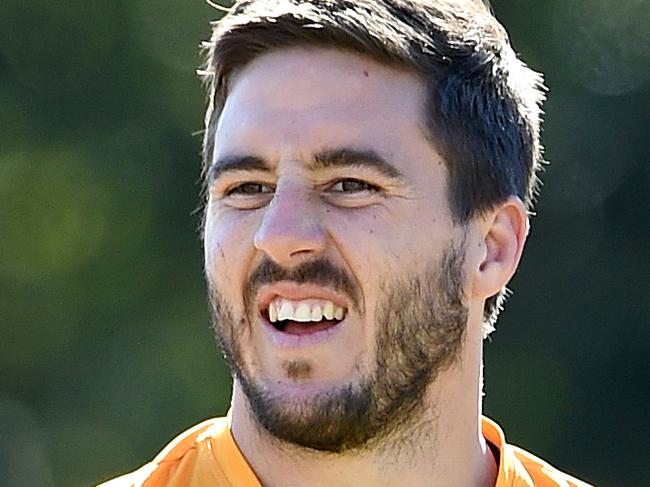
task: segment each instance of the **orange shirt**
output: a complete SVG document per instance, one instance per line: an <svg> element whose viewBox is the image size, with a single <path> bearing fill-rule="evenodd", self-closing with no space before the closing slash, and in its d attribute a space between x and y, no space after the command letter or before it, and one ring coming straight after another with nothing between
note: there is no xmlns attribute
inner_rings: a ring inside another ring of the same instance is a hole
<svg viewBox="0 0 650 487"><path fill-rule="evenodd" d="M230 431L227 418L214 418L199 424L181 434L156 456L154 460L133 472L103 484L97 487L263 487L237 446ZM483 434L487 441L496 447L500 453L500 460L498 476L495 487L591 487L559 471L542 460L516 447L506 443L504 433L498 425L487 418L483 418L482 425Z"/></svg>

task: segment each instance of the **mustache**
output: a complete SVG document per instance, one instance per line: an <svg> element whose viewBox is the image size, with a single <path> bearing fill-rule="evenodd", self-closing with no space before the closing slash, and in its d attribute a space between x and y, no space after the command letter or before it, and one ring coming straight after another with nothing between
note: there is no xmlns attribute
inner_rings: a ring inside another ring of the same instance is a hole
<svg viewBox="0 0 650 487"><path fill-rule="evenodd" d="M290 281L300 284L312 284L330 288L337 292L347 295L351 300L354 306L358 311L360 300L359 291L353 280L348 273L332 264L329 260L323 257L307 261L291 269L286 269L268 258L264 259L248 278L245 284L245 294L246 306L250 305L253 301L258 289L262 286L282 281Z"/></svg>

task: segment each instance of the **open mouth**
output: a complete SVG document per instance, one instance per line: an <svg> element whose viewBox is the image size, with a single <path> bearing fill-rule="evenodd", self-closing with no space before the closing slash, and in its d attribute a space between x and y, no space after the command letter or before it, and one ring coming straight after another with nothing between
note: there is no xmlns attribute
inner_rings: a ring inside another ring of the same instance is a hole
<svg viewBox="0 0 650 487"><path fill-rule="evenodd" d="M262 311L263 315L275 329L284 333L299 335L311 334L331 328L335 326L345 319L347 310L328 300L317 299L291 300L281 297L276 297Z"/></svg>

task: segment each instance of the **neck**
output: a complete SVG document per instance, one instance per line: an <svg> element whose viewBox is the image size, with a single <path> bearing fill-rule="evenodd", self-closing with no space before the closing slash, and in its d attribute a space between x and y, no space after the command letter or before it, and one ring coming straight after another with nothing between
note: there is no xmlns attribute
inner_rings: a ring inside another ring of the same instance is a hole
<svg viewBox="0 0 650 487"><path fill-rule="evenodd" d="M495 461L481 434L480 418L481 400L481 352L466 350L472 346L466 342L465 353L459 362L441 373L435 383L430 385L421 417L414 421L410 431L402 431L394 438L387 438L377 447L337 454L323 453L284 443L272 437L254 420L240 387L235 383L232 408L232 431L238 446L262 483L265 487L320 486L356 486L379 487L393 485L456 487L494 487L497 474Z"/></svg>

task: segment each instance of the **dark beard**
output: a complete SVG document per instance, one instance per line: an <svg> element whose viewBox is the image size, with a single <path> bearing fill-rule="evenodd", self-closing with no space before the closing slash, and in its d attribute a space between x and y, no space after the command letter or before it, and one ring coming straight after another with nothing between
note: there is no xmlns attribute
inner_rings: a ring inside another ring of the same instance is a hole
<svg viewBox="0 0 650 487"><path fill-rule="evenodd" d="M424 410L424 398L428 386L443 369L454 363L462 344L467 317L462 290L465 246L464 241L449 244L438 264L431 264L420 274L391 282L382 288L383 295L376 310L378 321L374 369L370 376L304 400L291 400L273 392L247 373L240 348L241 338L250 322L243 317L236 323L231 311L215 289L210 289L214 331L218 342L248 401L254 417L263 428L278 439L315 450L337 453L353 449L370 448L388 436L395 435L413 425ZM288 272L266 259L251 276L246 286L245 302L250 303L255 290L261 285L283 280L324 285L346 293L358 308L358 293L347 275L323 258L306 263Z"/></svg>

